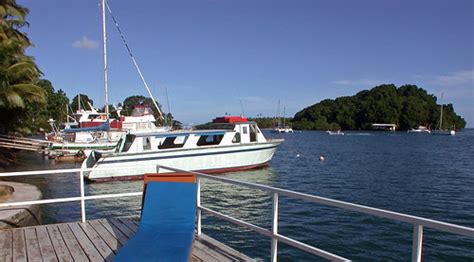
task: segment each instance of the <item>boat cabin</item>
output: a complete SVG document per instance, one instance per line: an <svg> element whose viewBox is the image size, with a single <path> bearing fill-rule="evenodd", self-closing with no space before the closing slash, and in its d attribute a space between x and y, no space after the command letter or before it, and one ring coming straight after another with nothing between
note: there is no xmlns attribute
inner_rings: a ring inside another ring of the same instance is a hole
<svg viewBox="0 0 474 262"><path fill-rule="evenodd" d="M119 142L116 149L116 153L135 153L147 151L160 151L170 149L186 149L212 147L233 146L231 145L258 143L267 141L263 134L255 122L251 122L244 118L240 118L241 122L234 119L223 120L220 117L208 127L215 127L215 129L208 129L185 131L162 132L144 133L139 132L126 134Z"/></svg>

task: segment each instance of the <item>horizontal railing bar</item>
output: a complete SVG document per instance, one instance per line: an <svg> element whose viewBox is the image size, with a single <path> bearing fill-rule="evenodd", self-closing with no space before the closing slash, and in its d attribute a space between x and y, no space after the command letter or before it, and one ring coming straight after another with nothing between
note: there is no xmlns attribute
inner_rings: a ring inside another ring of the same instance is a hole
<svg viewBox="0 0 474 262"><path fill-rule="evenodd" d="M232 217L226 215L208 208L201 206L197 208L199 209L206 212L211 214L211 215L215 216L232 223L251 229L263 235L270 237L272 237L272 232L266 229L252 224Z"/></svg>
<svg viewBox="0 0 474 262"><path fill-rule="evenodd" d="M177 172L186 172L195 174L199 176L213 180L246 187L263 190L293 198L301 199L321 204L340 208L361 213L367 214L389 219L415 224L419 224L424 226L446 232L463 235L471 237L474 237L474 228L467 227L435 220L414 216L386 210L351 203L307 194L283 189L241 181L205 174L193 171L189 171L165 166L159 165L160 168L166 169Z"/></svg>
<svg viewBox="0 0 474 262"><path fill-rule="evenodd" d="M64 198L48 199L29 201L25 201L6 203L0 203L0 208L20 206L33 205L45 204L58 203L71 202L80 201L82 197L67 197L69 198ZM118 198L123 197L138 196L142 195L142 192L129 192L131 193L126 193L110 194L98 195L86 196L85 195L84 200L92 200L108 198Z"/></svg>
<svg viewBox="0 0 474 262"><path fill-rule="evenodd" d="M231 217L221 213L202 206L197 208L208 213L214 216L235 224L248 228L261 234L271 238L275 238L281 241L290 245L308 252L315 255L328 259L332 261L351 261L345 258L344 258L323 250L310 246L304 243L298 241L278 234L274 235L271 231L244 221Z"/></svg>
<svg viewBox="0 0 474 262"><path fill-rule="evenodd" d="M292 246L300 249L307 252L327 259L333 261L351 261L351 260L334 254L318 248L309 245L304 243L284 236L276 233L275 237L277 240Z"/></svg>
<svg viewBox="0 0 474 262"><path fill-rule="evenodd" d="M94 170L95 171L112 170L119 169L119 168L115 167L107 167L105 168L85 168L81 169L81 168L59 169L42 170L36 171L26 171L10 172L6 172L0 173L0 177L20 176L39 175L48 174L69 173L74 173L82 171L90 171ZM137 166L126 166L124 167L120 167L120 169L136 167ZM157 166L155 165L143 165L142 167L150 166L155 167Z"/></svg>

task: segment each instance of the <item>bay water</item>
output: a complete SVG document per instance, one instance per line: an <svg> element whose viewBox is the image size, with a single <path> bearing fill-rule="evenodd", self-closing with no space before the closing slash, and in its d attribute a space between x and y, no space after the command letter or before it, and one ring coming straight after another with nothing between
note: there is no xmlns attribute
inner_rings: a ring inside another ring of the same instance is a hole
<svg viewBox="0 0 474 262"><path fill-rule="evenodd" d="M467 129L458 132L455 136L435 136L423 134L409 134L401 132L348 132L343 136L331 136L319 131L299 131L292 134L271 134L265 131L267 137L284 138L285 142L278 148L269 168L224 174L224 177L262 184L408 214L474 227L474 130ZM355 261L409 261L411 257L413 226L408 224L280 196L279 233ZM207 180L202 181L201 205L271 230L272 195L261 191ZM252 231L206 215L203 219L203 232L252 257L267 261L270 257L271 240ZM474 261L474 239L425 228L423 246L423 261ZM44 199L79 196L79 176L75 174L52 174L50 175L10 178L8 180L35 184L40 188ZM117 216L140 215L141 197L86 201L87 219ZM80 203L42 205L42 220L44 224L80 220ZM19 157L19 163L3 171L14 171L77 167L81 164L55 162L33 153L22 153ZM142 181L114 181L116 182L86 184L87 195L142 191ZM325 261L280 242L279 247L279 261ZM319 160L322 154L325 158L324 162Z"/></svg>

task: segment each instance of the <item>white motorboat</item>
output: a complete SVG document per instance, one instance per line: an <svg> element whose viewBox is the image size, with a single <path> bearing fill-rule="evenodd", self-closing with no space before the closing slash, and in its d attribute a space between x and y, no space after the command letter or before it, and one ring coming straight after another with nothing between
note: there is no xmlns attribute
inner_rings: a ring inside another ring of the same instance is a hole
<svg viewBox="0 0 474 262"><path fill-rule="evenodd" d="M328 130L325 132L329 135L344 135L344 133L339 130L335 131L332 131Z"/></svg>
<svg viewBox="0 0 474 262"><path fill-rule="evenodd" d="M292 128L287 126L288 127L282 128L276 128L271 131L271 132L276 133L292 133L294 132Z"/></svg>
<svg viewBox="0 0 474 262"><path fill-rule="evenodd" d="M213 129L186 131L181 131L150 133L129 133L120 140L114 153L103 154L93 151L89 154L82 164L81 168L90 168L94 170L83 173L89 180L98 181L105 181L117 179L141 179L144 173L157 172L156 165L164 165L181 169L199 171L209 173L217 173L251 169L268 165L274 154L278 145L284 141L283 139L266 139L255 122L250 122L245 118L235 117L214 118L213 123L208 126ZM158 172L172 172L164 169Z"/></svg>
<svg viewBox="0 0 474 262"><path fill-rule="evenodd" d="M413 128L407 131L407 133L415 133L430 134L431 132L431 130L425 126L420 126L422 125L418 126L418 128Z"/></svg>

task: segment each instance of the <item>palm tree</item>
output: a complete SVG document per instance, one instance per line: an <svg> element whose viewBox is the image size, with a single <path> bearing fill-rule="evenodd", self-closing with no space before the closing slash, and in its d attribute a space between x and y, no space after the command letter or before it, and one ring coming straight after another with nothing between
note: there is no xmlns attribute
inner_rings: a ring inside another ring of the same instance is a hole
<svg viewBox="0 0 474 262"><path fill-rule="evenodd" d="M41 73L34 62L33 58L24 54L24 50L31 44L25 33L21 32L19 29L27 24L25 17L29 10L19 5L13 0L0 0L0 95L0 108L10 109L15 108L24 108L27 102L36 102L45 103L45 95L43 89L36 85L39 79Z"/></svg>

